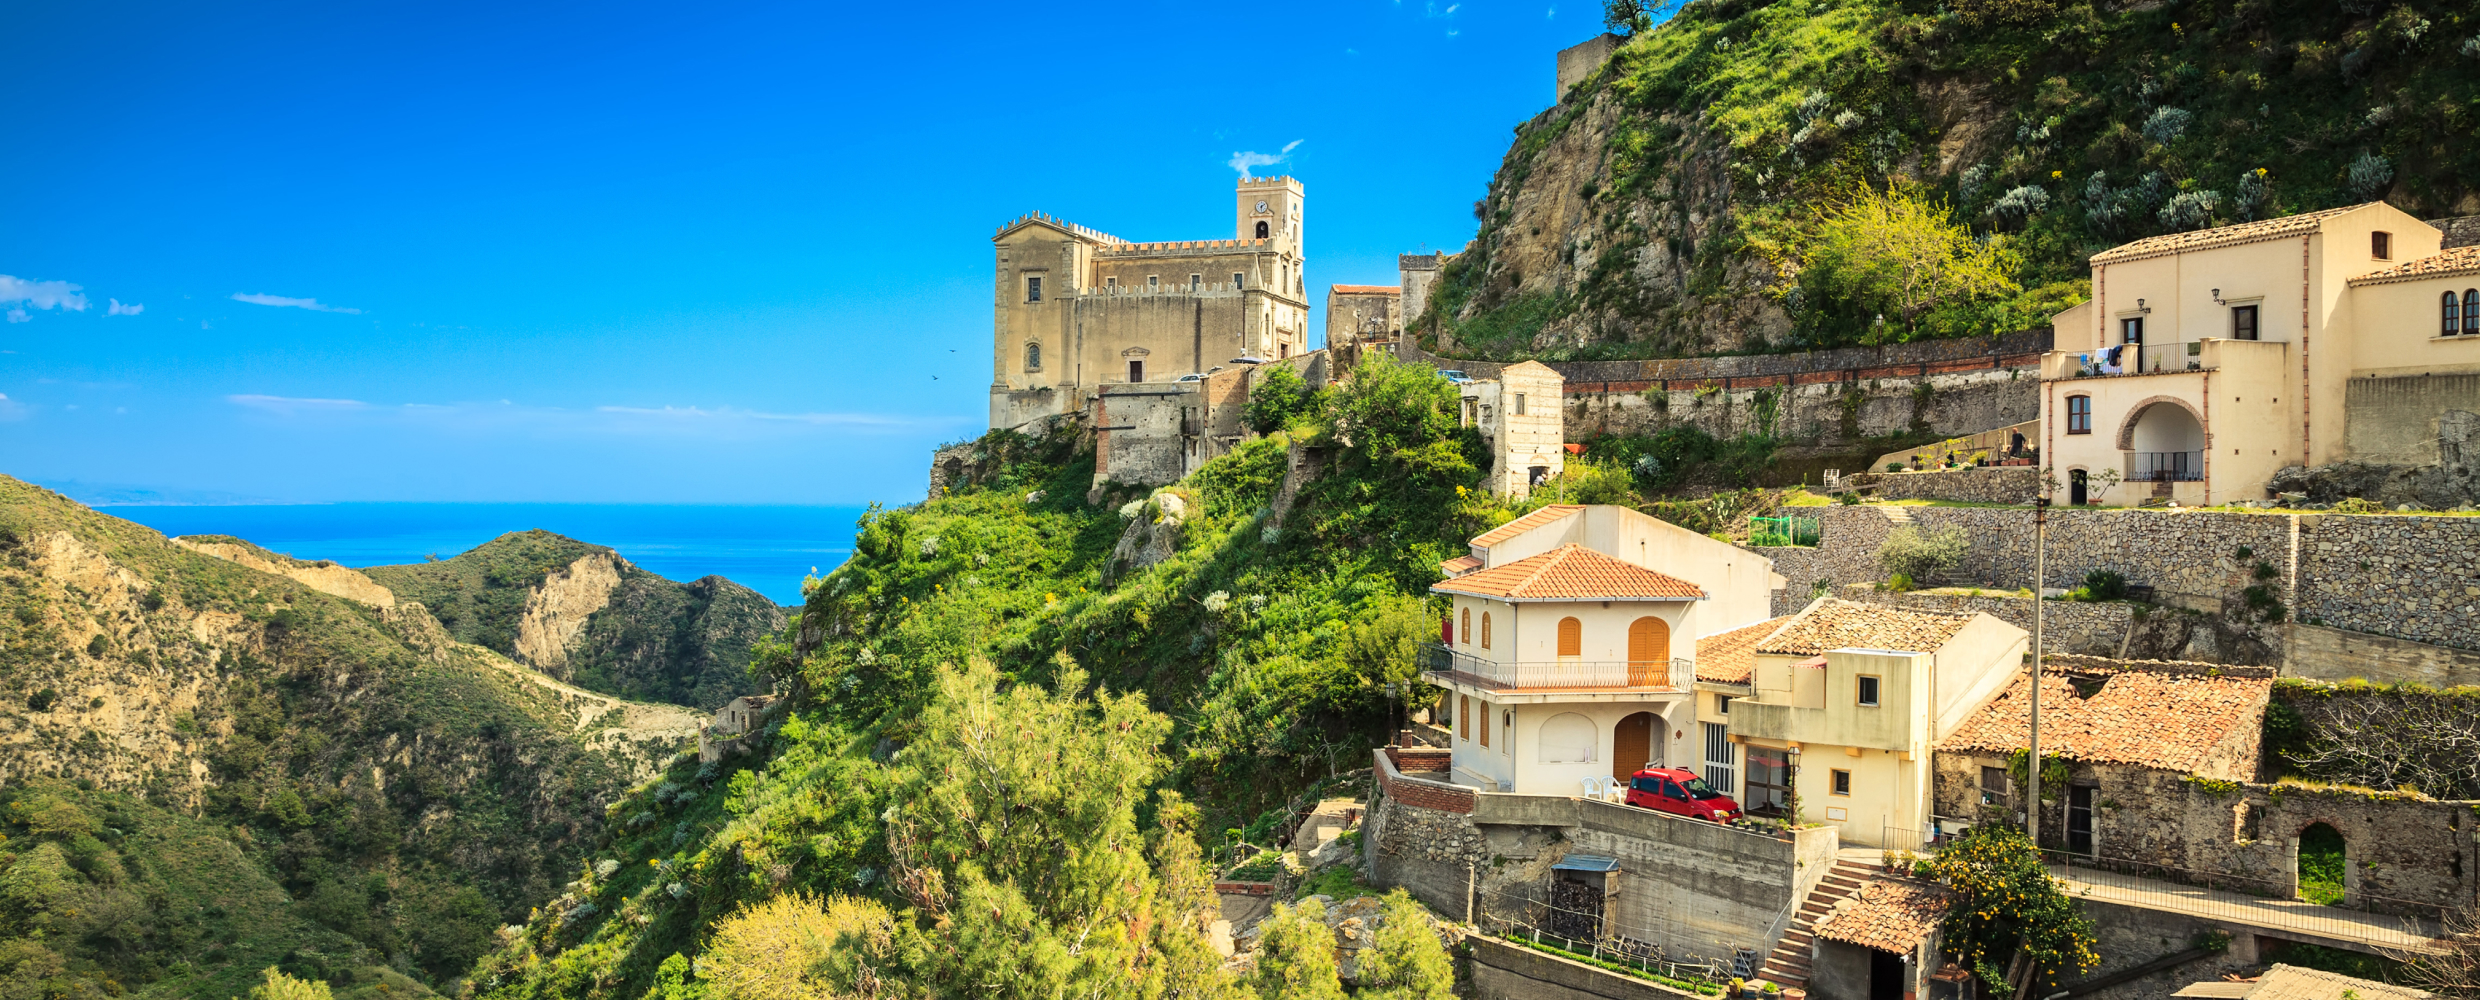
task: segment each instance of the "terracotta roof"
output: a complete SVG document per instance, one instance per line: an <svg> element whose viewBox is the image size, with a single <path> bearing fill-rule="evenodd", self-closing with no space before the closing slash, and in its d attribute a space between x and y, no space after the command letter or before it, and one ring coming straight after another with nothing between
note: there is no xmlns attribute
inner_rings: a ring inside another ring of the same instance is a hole
<svg viewBox="0 0 2480 1000"><path fill-rule="evenodd" d="M1341 294L1395 294L1401 292L1401 286L1384 286L1336 284L1330 286L1333 292Z"/></svg>
<svg viewBox="0 0 2480 1000"><path fill-rule="evenodd" d="M1972 616L1905 610L1827 598L1797 614L1795 619L1758 644L1756 652L1810 656L1836 649L1855 648L1932 653L1972 620Z"/></svg>
<svg viewBox="0 0 2480 1000"><path fill-rule="evenodd" d="M1469 544L1485 548L1509 540L1535 528L1549 524L1586 509L1583 505L1557 505L1553 504L1536 510L1473 538Z"/></svg>
<svg viewBox="0 0 2480 1000"><path fill-rule="evenodd" d="M2380 284L2468 274L2480 274L2480 245L2454 248L2355 278L2349 280L2349 284Z"/></svg>
<svg viewBox="0 0 2480 1000"><path fill-rule="evenodd" d="M1869 881L1840 901L1815 925L1814 933L1819 937L1888 952L1909 953L1936 930L1949 902L1945 889L1929 883L1881 876Z"/></svg>
<svg viewBox="0 0 2480 1000"><path fill-rule="evenodd" d="M2089 261L2094 264L2105 264L2309 234L2320 230L2323 220L2367 206L2356 205L2183 233L2168 234L2131 242L2093 256Z"/></svg>
<svg viewBox="0 0 2480 1000"><path fill-rule="evenodd" d="M1466 555L1443 561L1439 565L1440 575L1452 579L1482 567L1482 560L1474 556Z"/></svg>
<svg viewBox="0 0 2480 1000"><path fill-rule="evenodd" d="M1546 553L1469 574L1433 585L1432 591L1515 601L1659 600L1702 600L1708 595L1693 583L1630 564L1579 545L1567 544Z"/></svg>
<svg viewBox="0 0 2480 1000"><path fill-rule="evenodd" d="M2081 762L2127 764L2193 774L2236 730L2259 730L2272 683L2271 679L2216 676L2156 670L2060 671L2044 670L2041 690L2043 751ZM2030 679L2019 675L1998 695L1971 715L1935 749L1944 752L2010 753L2027 743ZM2079 692L2070 679L2102 683L2089 697Z"/></svg>
<svg viewBox="0 0 2480 1000"><path fill-rule="evenodd" d="M2250 1000L2338 1000L2352 993L2365 1000L2415 1000L2432 997L2431 993L2413 988L2358 978L2331 972L2274 964L2259 979L2254 989L2244 995Z"/></svg>
<svg viewBox="0 0 2480 1000"><path fill-rule="evenodd" d="M1782 616L1696 639L1695 656L1696 680L1736 684L1748 684L1753 672L1754 652L1758 643L1795 616Z"/></svg>

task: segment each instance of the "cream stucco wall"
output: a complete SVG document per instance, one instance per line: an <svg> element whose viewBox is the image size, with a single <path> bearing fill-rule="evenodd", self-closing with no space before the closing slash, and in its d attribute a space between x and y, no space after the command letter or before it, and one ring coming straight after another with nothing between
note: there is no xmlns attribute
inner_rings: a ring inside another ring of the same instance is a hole
<svg viewBox="0 0 2480 1000"><path fill-rule="evenodd" d="M1688 695L1615 702L1502 702L1459 692L1450 699L1470 699L1474 732L1466 733L1460 725L1461 702L1451 709L1446 723L1452 733L1451 752L1457 780L1524 794L1581 795L1585 777L1612 777L1617 728L1624 719L1641 712L1653 715L1655 721L1649 766L1700 767L1689 758L1699 753ZM1544 728L1555 716L1575 714L1589 721L1596 738L1590 761L1546 761L1542 738ZM1486 747L1478 730L1485 720L1493 727Z"/></svg>
<svg viewBox="0 0 2480 1000"><path fill-rule="evenodd" d="M1660 619L1670 628L1671 642L1667 657L1693 658L1693 629L1700 627L1703 601L1630 602L1526 602L1519 604L1455 594L1453 620L1459 624L1455 651L1499 663L1531 662L1550 663L1564 659L1612 663L1630 660L1627 637L1634 622L1646 616ZM1579 657L1561 658L1556 651L1557 625L1565 617L1579 618L1582 645ZM1481 644L1483 615L1491 618L1491 645L1486 648ZM1469 609L1473 626L1470 637L1462 634L1461 623ZM1686 687L1688 677L1673 678L1677 686Z"/></svg>
<svg viewBox="0 0 2480 1000"><path fill-rule="evenodd" d="M2441 337L2441 294L2480 288L2480 275L2465 274L2445 277L2352 286L2350 293L2350 323L2364 349L2354 350L2354 376L2391 376L2480 372L2480 336Z"/></svg>
<svg viewBox="0 0 2480 1000"><path fill-rule="evenodd" d="M1578 544L1629 563L1697 584L1706 591L1691 632L1674 633L1674 637L1700 637L1769 618L1773 591L1786 586L1784 578L1774 572L1771 560L1742 548L1617 505L1591 505L1578 513L1491 546L1482 555L1487 566L1498 566L1552 550L1564 544ZM1673 655L1693 656L1688 650Z"/></svg>

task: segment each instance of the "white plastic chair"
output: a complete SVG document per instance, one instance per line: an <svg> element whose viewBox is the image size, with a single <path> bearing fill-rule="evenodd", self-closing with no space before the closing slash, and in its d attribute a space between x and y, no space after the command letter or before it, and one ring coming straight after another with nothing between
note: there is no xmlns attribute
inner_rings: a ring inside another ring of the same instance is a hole
<svg viewBox="0 0 2480 1000"><path fill-rule="evenodd" d="M1588 776L1581 780L1585 797L1589 798L1606 799L1601 783L1607 779L1602 777L1594 776Z"/></svg>

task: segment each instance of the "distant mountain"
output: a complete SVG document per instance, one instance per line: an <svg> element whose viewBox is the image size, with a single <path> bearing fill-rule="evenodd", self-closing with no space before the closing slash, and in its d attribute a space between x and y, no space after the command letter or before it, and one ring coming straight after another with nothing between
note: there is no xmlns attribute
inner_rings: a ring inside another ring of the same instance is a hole
<svg viewBox="0 0 2480 1000"><path fill-rule="evenodd" d="M588 692L451 637L430 614L347 568L280 557L237 539L179 539L83 507L59 494L0 476L0 874L0 995L85 1000L124 995L222 1000L244 994L268 965L329 982L343 1000L414 1000L449 988L505 925L576 877L611 801L688 747L704 714Z"/></svg>
<svg viewBox="0 0 2480 1000"><path fill-rule="evenodd" d="M151 487L127 484L89 483L73 480L31 480L35 484L45 487L79 503L92 507L109 506L229 506L294 505L302 502L217 491Z"/></svg>
<svg viewBox="0 0 2480 1000"><path fill-rule="evenodd" d="M361 572L402 599L422 602L456 640L480 645L585 688L620 696L712 708L760 689L746 671L751 646L785 626L786 612L758 592L716 575L681 584L640 569L610 549L538 530L508 534L450 559L422 564L374 567Z"/></svg>

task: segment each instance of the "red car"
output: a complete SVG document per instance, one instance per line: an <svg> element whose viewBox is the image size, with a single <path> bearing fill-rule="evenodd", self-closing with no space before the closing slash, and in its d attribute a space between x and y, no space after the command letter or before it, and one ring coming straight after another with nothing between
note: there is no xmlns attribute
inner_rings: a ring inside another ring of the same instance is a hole
<svg viewBox="0 0 2480 1000"><path fill-rule="evenodd" d="M1648 768L1636 772L1631 779L1625 798L1627 804L1666 813L1724 823L1742 817L1744 812L1736 801L1713 788L1690 771L1676 768Z"/></svg>

